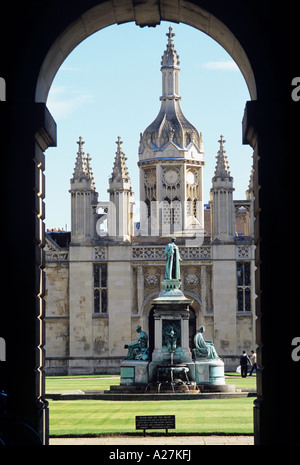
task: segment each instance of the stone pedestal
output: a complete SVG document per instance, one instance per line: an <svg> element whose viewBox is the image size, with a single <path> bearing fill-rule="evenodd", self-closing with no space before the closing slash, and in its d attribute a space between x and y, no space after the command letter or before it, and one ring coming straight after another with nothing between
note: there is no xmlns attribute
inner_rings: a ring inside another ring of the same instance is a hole
<svg viewBox="0 0 300 465"><path fill-rule="evenodd" d="M151 387L156 387L173 391L177 388L186 386L190 392L195 392L193 386L201 385L217 387L225 385L224 368L224 362L219 359L202 358L193 360L191 351L189 347L189 306L193 301L186 298L180 288L180 280L164 280L162 284L162 290L157 298L151 302L154 306L154 349L152 355L152 360L123 360L121 364L121 385L123 389L136 386L138 391L142 386Z"/></svg>
<svg viewBox="0 0 300 465"><path fill-rule="evenodd" d="M157 305L156 303L154 310L154 350L152 356L152 362L173 363L187 363L192 361L192 355L189 346L189 310L187 304L171 304ZM174 331L173 353L170 349L172 342L170 335L171 331Z"/></svg>
<svg viewBox="0 0 300 465"><path fill-rule="evenodd" d="M128 360L123 360L121 364L120 371L121 381L120 379L120 384L125 386L134 385L138 386L139 385L147 385L149 381L148 380L148 367L149 363L148 361Z"/></svg>
<svg viewBox="0 0 300 465"><path fill-rule="evenodd" d="M164 366L185 365L192 364L192 355L189 346L189 305L193 301L186 298L180 289L180 280L164 280L162 284L162 290L157 298L151 302L154 306L154 349L152 355L152 361L149 366L149 382L157 382L157 371L159 367Z"/></svg>
<svg viewBox="0 0 300 465"><path fill-rule="evenodd" d="M216 385L225 385L224 368L224 362L219 359L208 360L210 359L204 359L202 360L200 359L195 361L195 380L197 385L205 384Z"/></svg>

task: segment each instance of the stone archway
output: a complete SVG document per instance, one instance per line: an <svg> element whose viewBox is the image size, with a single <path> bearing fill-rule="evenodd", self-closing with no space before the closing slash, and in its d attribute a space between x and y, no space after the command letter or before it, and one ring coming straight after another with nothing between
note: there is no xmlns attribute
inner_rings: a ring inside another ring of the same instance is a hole
<svg viewBox="0 0 300 465"><path fill-rule="evenodd" d="M94 33L110 25L133 21L139 26L156 26L163 20L179 23L185 23L207 34L221 45L229 54L237 64L246 81L252 101L257 98L257 90L253 70L244 49L228 27L207 10L188 1L182 0L179 7L176 3L160 1L156 3L148 2L137 5L134 1L125 2L112 0L96 6L84 12L63 31L56 39L47 54L41 67L37 82L35 98L35 102L46 102L48 93L55 75L65 59L78 44Z"/></svg>
<svg viewBox="0 0 300 465"><path fill-rule="evenodd" d="M194 347L194 342L193 344L195 333L196 335L196 315L195 311L192 306L191 308L190 306L189 331L189 345L191 352ZM149 351L151 355L155 345L154 340L154 321L153 308L151 308L148 316L149 346Z"/></svg>
<svg viewBox="0 0 300 465"><path fill-rule="evenodd" d="M188 1L183 0L179 8L174 10L174 5L168 4L161 8L163 1L159 2L161 6L151 4L151 8L147 7L147 2L143 5L136 5L133 1L130 8L125 8L122 2L112 0L96 6L85 12L68 26L56 39L47 54L41 67L36 86L35 101L46 103L49 90L52 82L59 68L65 59L78 44L95 32L116 23L120 24L129 21L134 21L139 26L155 26L162 20L181 22L185 23L207 34L218 42L229 54L237 64L244 77L252 100L256 100L257 92L254 74L247 56L242 46L227 26L219 20L212 14L199 6L193 5ZM150 310L148 321L149 331L149 345L153 344L151 328L152 322ZM196 316L193 309L194 320L194 326L196 326Z"/></svg>
<svg viewBox="0 0 300 465"><path fill-rule="evenodd" d="M151 303L152 299L155 299L159 294L159 292L154 292L147 296L144 301L141 307L140 312L144 330L148 333L149 343L148 341L150 354L152 354L153 349L155 345L154 336L154 308ZM201 299L196 295L190 292L184 291L184 293L188 298L193 299L193 303L190 307L189 330L189 346L192 351L193 345L194 337L197 331L197 326L199 326L200 322L202 323L203 316Z"/></svg>
<svg viewBox="0 0 300 465"><path fill-rule="evenodd" d="M237 63L246 80L253 101L247 103L243 126L243 141L254 148L256 214L255 237L256 242L257 322L257 336L259 364L263 367L259 375L257 400L255 404L255 444L297 444L299 440L299 367L291 357L292 345L299 323L299 313L295 304L298 300L299 275L289 272L298 258L298 247L294 248L292 254L285 254L283 266L277 252L281 250L286 233L286 226L294 216L294 202L289 202L277 192L289 192L289 199L298 199L298 182L291 183L295 176L293 157L298 148L299 108L291 98L291 82L298 72L292 51L297 43L297 12L295 4L292 8L270 9L270 5L218 0L212 2L205 0L146 0L138 2L134 0L88 0L74 0L71 6L58 0L45 0L39 9L31 0L15 8L13 3L5 5L6 21L11 33L4 27L0 31L2 43L10 42L2 56L2 75L6 83L6 102L0 102L1 129L6 136L3 141L3 173L14 173L4 178L5 201L3 205L3 216L9 223L11 234L6 235L6 248L9 252L6 261L5 289L11 289L12 276L15 277L10 309L1 313L1 336L6 340L7 362L0 364L0 382L10 396L12 414L29 422L47 443L47 408L43 376L44 344L43 309L43 247L44 189L43 185L44 151L56 142L55 124L45 105L53 77L66 56L83 40L95 31L112 24L133 21L140 26L155 26L161 20L185 23L205 32L222 45ZM288 394L279 404L276 388L278 366L284 367L289 379ZM281 331L279 349L273 344L282 325L285 329ZM283 34L278 34L283 24L289 25ZM21 239L16 241L16 233L22 227ZM22 207L15 211L21 197ZM23 382L20 390L20 376Z"/></svg>

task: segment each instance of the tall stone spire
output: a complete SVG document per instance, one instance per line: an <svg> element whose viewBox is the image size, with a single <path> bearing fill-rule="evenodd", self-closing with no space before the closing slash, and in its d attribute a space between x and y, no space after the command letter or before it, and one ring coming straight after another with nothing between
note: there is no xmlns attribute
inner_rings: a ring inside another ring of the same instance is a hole
<svg viewBox="0 0 300 465"><path fill-rule="evenodd" d="M81 136L77 142L78 148L73 175L70 181L71 207L71 225L72 241L73 243L88 242L94 239L96 234L95 222L96 218L95 211L93 206L97 205L98 199L98 194L95 188L94 178L91 166L91 158L89 154L85 157L83 146L84 142Z"/></svg>
<svg viewBox="0 0 300 465"><path fill-rule="evenodd" d="M168 40L167 45L161 60L162 86L161 107L158 115L154 121L149 125L141 136L139 153L142 154L147 145L154 151L160 150L170 141L176 144L179 149L185 149L192 141L199 152L201 143L199 134L197 130L184 116L180 106L179 85L179 78L180 64L179 57L174 47L173 38L175 35L172 31L172 27L169 27L169 31L167 34Z"/></svg>
<svg viewBox="0 0 300 465"><path fill-rule="evenodd" d="M110 207L111 209L113 204L113 213L111 213L114 219L114 224L109 235L113 236L112 239L119 241L130 241L133 235L134 230L133 227L133 214L134 194L132 190L128 169L126 163L127 158L121 148L122 142L119 136L116 142L117 146L117 152L116 150L112 174L109 180L109 187L108 191L110 195Z"/></svg>
<svg viewBox="0 0 300 465"><path fill-rule="evenodd" d="M81 136L80 136L78 142L77 140L78 148L77 156L76 158L74 171L72 181L84 179L89 179L89 176L87 164L84 151L83 150L83 145L85 142L83 141Z"/></svg>
<svg viewBox="0 0 300 465"><path fill-rule="evenodd" d="M130 180L128 170L126 163L127 158L126 158L124 153L122 150L121 146L123 142L122 143L121 139L119 135L118 138L116 142L117 146L117 150L115 156L114 164L112 174L111 180L109 180L113 182L115 181L120 182L121 180L125 182L130 182Z"/></svg>
<svg viewBox="0 0 300 465"><path fill-rule="evenodd" d="M220 148L216 157L217 160L214 177L212 179L212 187L210 192L211 198L211 214L212 232L213 240L228 242L233 241L235 234L235 214L233 200L233 178L230 173L226 152L224 145L225 141L223 136L221 134L219 142Z"/></svg>
<svg viewBox="0 0 300 465"><path fill-rule="evenodd" d="M178 80L178 76L180 69L179 65L180 65L179 57L174 47L173 38L176 35L172 32L172 28L170 25L169 32L165 35L168 37L168 41L166 49L163 54L161 63L162 79L162 95L161 100L165 99L172 98L180 99L179 94Z"/></svg>
<svg viewBox="0 0 300 465"><path fill-rule="evenodd" d="M221 134L220 139L218 142L220 143L220 148L218 152L216 157L217 161L216 165L214 178L219 178L223 179L227 178L232 180L230 173L226 152L224 145L225 141L223 135L222 136Z"/></svg>
<svg viewBox="0 0 300 465"><path fill-rule="evenodd" d="M140 233L148 235L156 236L173 234L173 231L177 231L176 235L193 236L202 234L202 227L204 219L203 196L203 178L204 152L202 136L183 114L180 104L179 83L180 61L173 41L175 34L170 26L167 35L167 44L161 59L162 93L160 99L161 104L158 115L140 136L139 149L140 187L140 200L146 208L141 208Z"/></svg>

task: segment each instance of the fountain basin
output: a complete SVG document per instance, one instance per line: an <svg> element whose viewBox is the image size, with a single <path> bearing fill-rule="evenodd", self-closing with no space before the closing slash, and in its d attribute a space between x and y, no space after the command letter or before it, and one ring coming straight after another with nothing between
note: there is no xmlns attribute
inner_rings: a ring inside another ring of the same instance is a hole
<svg viewBox="0 0 300 465"><path fill-rule="evenodd" d="M175 375L180 378L180 376L184 377L184 381L189 381L187 373L189 372L189 368L187 366L183 365L159 365L157 368L157 381L163 381L167 378L168 380L169 378L172 383L174 380L174 375Z"/></svg>

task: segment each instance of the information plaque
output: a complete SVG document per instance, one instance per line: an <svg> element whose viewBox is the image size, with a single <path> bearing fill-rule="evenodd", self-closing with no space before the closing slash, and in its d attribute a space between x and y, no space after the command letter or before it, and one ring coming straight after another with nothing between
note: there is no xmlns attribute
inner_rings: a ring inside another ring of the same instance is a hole
<svg viewBox="0 0 300 465"><path fill-rule="evenodd" d="M175 415L157 415L155 416L137 416L135 417L136 421L136 429L140 429L144 430L144 434L145 436L145 431L149 429L165 429L167 434L168 433L168 429L175 429Z"/></svg>

